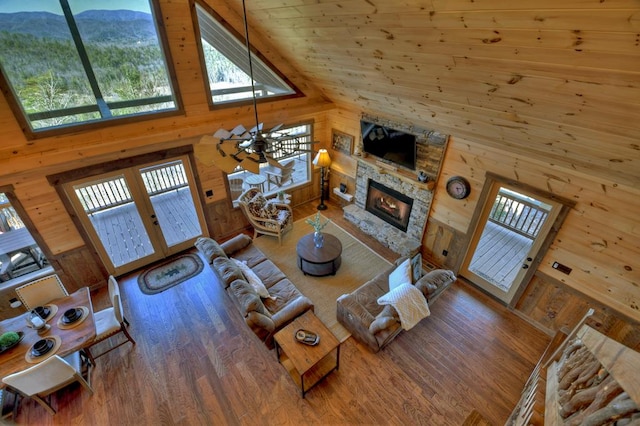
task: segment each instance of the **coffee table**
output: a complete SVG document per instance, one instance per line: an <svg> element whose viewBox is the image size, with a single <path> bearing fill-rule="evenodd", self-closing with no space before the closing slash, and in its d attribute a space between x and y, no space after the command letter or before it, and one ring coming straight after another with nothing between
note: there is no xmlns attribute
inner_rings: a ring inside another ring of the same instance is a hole
<svg viewBox="0 0 640 426"><path fill-rule="evenodd" d="M305 393L339 367L340 343L327 327L318 319L312 311L307 311L274 335L275 348L278 360L287 370L294 381L301 389L302 398L305 398ZM317 345L311 346L298 342L295 338L295 332L300 329L311 331L319 335L320 339Z"/></svg>
<svg viewBox="0 0 640 426"><path fill-rule="evenodd" d="M323 233L324 239L324 245L320 248L315 247L313 233L304 236L299 241L297 245L298 265L302 272L306 275L318 276L335 275L341 264L342 245L338 238L330 234Z"/></svg>

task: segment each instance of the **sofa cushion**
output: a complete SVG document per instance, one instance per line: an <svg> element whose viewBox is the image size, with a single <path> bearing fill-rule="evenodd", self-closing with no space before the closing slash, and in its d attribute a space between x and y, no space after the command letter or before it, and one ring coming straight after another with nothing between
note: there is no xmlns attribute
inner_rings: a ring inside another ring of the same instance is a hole
<svg viewBox="0 0 640 426"><path fill-rule="evenodd" d="M273 314L279 311L292 300L302 295L289 279L285 278L276 283L269 288L269 293L273 297L264 301L265 306L271 314Z"/></svg>
<svg viewBox="0 0 640 426"><path fill-rule="evenodd" d="M389 291L393 290L397 287L404 283L411 284L412 282L412 270L410 262L408 258L404 261L389 274L388 282L389 284Z"/></svg>
<svg viewBox="0 0 640 426"><path fill-rule="evenodd" d="M238 306L243 316L246 316L249 312L254 311L263 314L267 313L260 298L251 285L247 281L240 279L232 282L229 288L229 290L234 296L238 304Z"/></svg>
<svg viewBox="0 0 640 426"><path fill-rule="evenodd" d="M237 259L233 258L232 259L240 269L246 280L253 288L256 292L261 298L267 298L270 296L268 291L262 281L255 273L252 269L248 267L246 261L241 261Z"/></svg>
<svg viewBox="0 0 640 426"><path fill-rule="evenodd" d="M260 263L259 263L252 268L253 272L261 279L264 285L268 289L272 287L272 286L286 277L284 273L271 261L267 259Z"/></svg>
<svg viewBox="0 0 640 426"><path fill-rule="evenodd" d="M211 264L215 258L222 257L226 257L225 253L221 246L214 240L210 238L204 237L199 237L196 241L194 245L204 256L206 261Z"/></svg>
<svg viewBox="0 0 640 426"><path fill-rule="evenodd" d="M418 280L415 285L423 294L427 299L428 301L437 296L446 288L456 280L455 274L451 270L436 269L426 274Z"/></svg>
<svg viewBox="0 0 640 426"><path fill-rule="evenodd" d="M355 302L356 302L363 306L371 315L375 317L382 311L383 307L377 303L378 297L388 292L388 275L384 273L375 277L352 292L351 294Z"/></svg>
<svg viewBox="0 0 640 426"><path fill-rule="evenodd" d="M242 272L238 266L230 259L225 256L216 258L213 262L213 266L222 282L224 288L228 288L231 283L235 280L243 280L244 278Z"/></svg>
<svg viewBox="0 0 640 426"><path fill-rule="evenodd" d="M267 260L267 258L263 252L252 244L250 244L242 250L235 252L233 257L237 259L242 261L246 261L248 266L253 269L259 264Z"/></svg>

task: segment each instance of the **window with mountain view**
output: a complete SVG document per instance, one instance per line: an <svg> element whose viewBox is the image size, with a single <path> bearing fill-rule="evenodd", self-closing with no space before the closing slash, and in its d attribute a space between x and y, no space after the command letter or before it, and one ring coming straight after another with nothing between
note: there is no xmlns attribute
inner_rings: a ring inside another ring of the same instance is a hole
<svg viewBox="0 0 640 426"><path fill-rule="evenodd" d="M176 111L179 107L170 76L169 65L154 15L158 8L154 0L32 0L28 1L0 1L0 63L2 84L8 86L14 98L14 112L21 112L23 117L18 117L31 137L53 129L119 118Z"/></svg>
<svg viewBox="0 0 640 426"><path fill-rule="evenodd" d="M196 3L197 24L208 82L208 86L213 104L236 102L252 99L251 73L246 45L217 19L213 17L213 12ZM255 92L256 98L270 98L297 95L297 91L281 75L252 52L251 57L252 71L254 79Z"/></svg>

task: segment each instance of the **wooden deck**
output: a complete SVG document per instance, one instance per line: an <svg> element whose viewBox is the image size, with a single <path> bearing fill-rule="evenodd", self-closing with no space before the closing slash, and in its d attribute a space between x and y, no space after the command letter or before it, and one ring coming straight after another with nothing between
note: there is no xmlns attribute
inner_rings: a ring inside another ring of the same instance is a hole
<svg viewBox="0 0 640 426"><path fill-rule="evenodd" d="M486 226L481 237L470 265L469 270L504 291L508 291L516 275L521 268L524 260L532 244L532 240L491 222L487 222Z"/></svg>
<svg viewBox="0 0 640 426"><path fill-rule="evenodd" d="M270 185L266 180L263 188L263 193L272 193L276 192L280 189L286 191L288 187L295 186L299 184L308 182L310 178L308 160L309 153L303 153L293 157L295 162L292 182L288 182L279 189L274 183ZM243 171L238 173L230 174L228 178L241 178L244 180L253 173ZM266 172L267 168L261 166L261 175L267 178ZM243 185L243 190L249 189L250 185L245 182Z"/></svg>
<svg viewBox="0 0 640 426"><path fill-rule="evenodd" d="M120 206L94 213L89 216L92 223L113 263L117 267L153 253L153 247L134 203L129 203ZM162 226L162 231L168 246L172 245L201 234L200 228L197 216L192 203L188 188L182 188L165 193L152 196L151 199L158 221Z"/></svg>

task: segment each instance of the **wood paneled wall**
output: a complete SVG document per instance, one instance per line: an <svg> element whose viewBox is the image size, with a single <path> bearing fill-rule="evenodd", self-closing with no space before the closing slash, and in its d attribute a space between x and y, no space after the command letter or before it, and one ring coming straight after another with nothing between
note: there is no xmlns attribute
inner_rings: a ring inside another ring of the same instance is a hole
<svg viewBox="0 0 640 426"><path fill-rule="evenodd" d="M442 260L442 250L446 249L457 259L464 255L460 245L470 234L469 226L483 185L486 171L495 173L575 201L576 205L569 213L556 238L537 270L578 294L582 294L632 319L640 320L640 270L637 260L640 256L637 222L640 209L640 189L631 185L626 186L527 158L504 150L493 149L468 140L451 137L448 149L433 203L430 221L425 235L423 251L435 260ZM454 174L468 177L472 187L470 197L464 200L456 200L446 195L445 181ZM571 275L566 275L551 267L554 260L573 268ZM533 312L533 307L527 306L527 312ZM544 305L536 308L544 310Z"/></svg>
<svg viewBox="0 0 640 426"><path fill-rule="evenodd" d="M208 105L197 52L189 1L160 0L162 15L177 76L178 86L184 106L184 114L175 116L121 125L116 124L102 129L71 133L67 135L30 141L26 139L12 113L4 96L0 96L0 185L12 184L16 194L46 246L60 263L62 270L71 270L78 261L71 253L88 253L85 243L66 210L59 196L46 179L49 175L143 154L196 143L202 135L212 133L221 128L232 128L239 124L252 127L254 119L252 106L235 107L210 111ZM251 34L251 42L304 93L304 97L262 104L258 105L259 117L267 128L281 122L287 124L312 121L321 147L327 143L325 112L334 107L311 83L307 81L258 34ZM213 189L212 198L202 194L210 232L213 236L224 237L247 226L238 212L228 208L227 193L223 173L216 168L195 164L202 191ZM209 1L215 10L242 34L242 18L223 1ZM308 185L309 189L301 188L294 198L297 203L303 202L305 197L317 197L316 185ZM98 284L102 279L93 275L77 279L85 285ZM94 263L87 270L105 271ZM92 257L81 255L83 266Z"/></svg>
<svg viewBox="0 0 640 426"><path fill-rule="evenodd" d="M339 106L416 124L544 162L552 163L590 175L638 186L640 182L640 158L638 154L640 93L640 54L638 44L640 5L637 0L506 0L360 1L321 1L258 0L247 2L251 26L269 37L280 52ZM240 0L233 0L234 7L240 8Z"/></svg>

